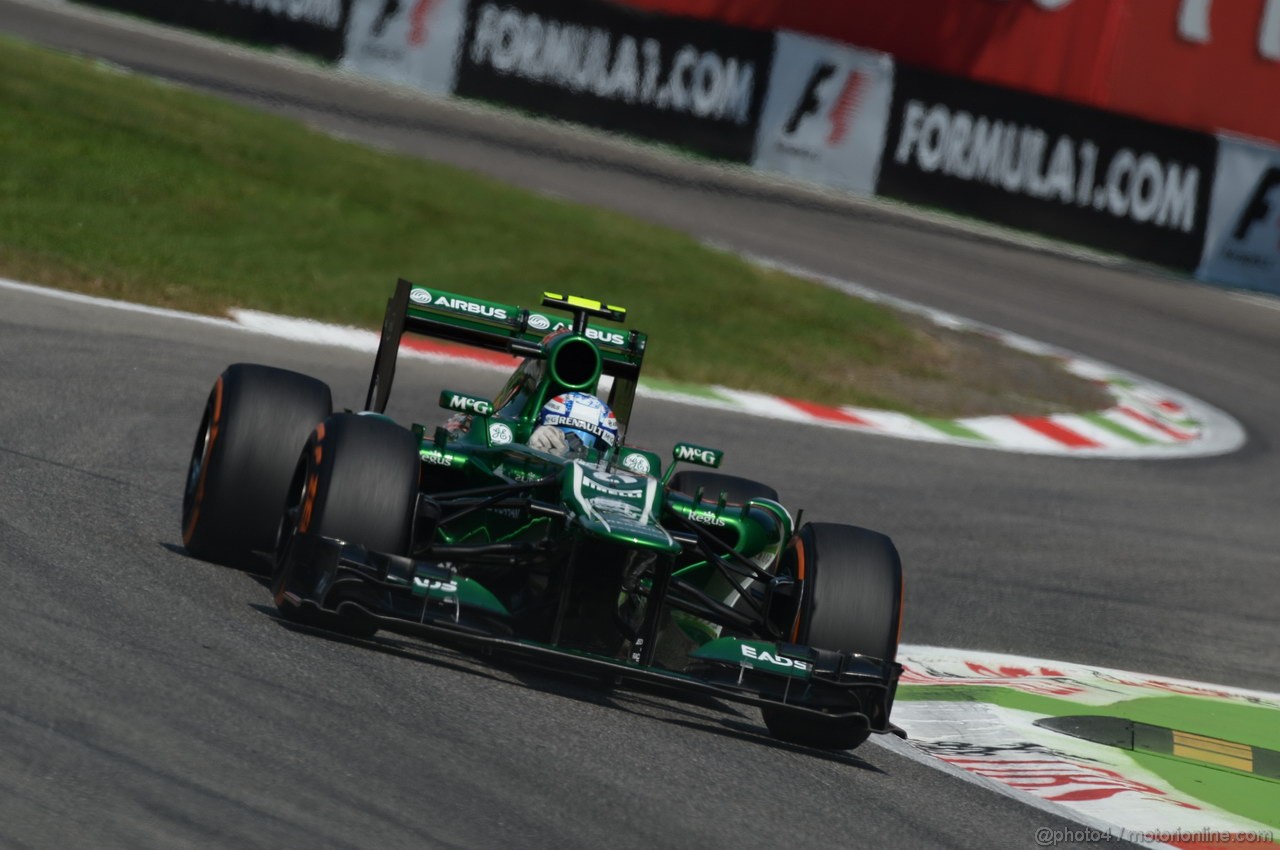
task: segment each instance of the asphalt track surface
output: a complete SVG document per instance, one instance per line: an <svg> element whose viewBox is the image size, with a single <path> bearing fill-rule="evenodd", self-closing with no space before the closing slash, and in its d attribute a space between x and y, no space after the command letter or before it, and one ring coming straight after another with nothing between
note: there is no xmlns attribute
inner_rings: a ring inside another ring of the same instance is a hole
<svg viewBox="0 0 1280 850"><path fill-rule="evenodd" d="M253 577L185 557L177 528L183 477L202 402L214 377L229 361L260 361L310 372L331 382L339 405L359 406L371 366L366 355L263 338L232 329L0 291L0 775L0 847L521 847L1034 846L1035 829L1068 824L870 745L838 756L772 743L751 711L597 689L570 679L390 638L355 644L290 630L274 619L266 590ZM1192 393L1236 416L1250 432L1247 448L1226 457L1184 461L1089 461L999 453L797 426L656 402L639 409L631 435L654 448L688 436L727 449L726 471L772 482L808 519L858 522L893 535L908 569L904 641L1018 653L1280 692L1276 422L1280 420L1280 310L1271 303L1132 270L1107 268L961 233L865 205L849 204L524 122L419 99L111 18L0 0L0 31L178 80L374 143L456 163L512 182L627 212L1074 349ZM494 374L406 361L390 413L430 422L439 386L491 393Z"/></svg>

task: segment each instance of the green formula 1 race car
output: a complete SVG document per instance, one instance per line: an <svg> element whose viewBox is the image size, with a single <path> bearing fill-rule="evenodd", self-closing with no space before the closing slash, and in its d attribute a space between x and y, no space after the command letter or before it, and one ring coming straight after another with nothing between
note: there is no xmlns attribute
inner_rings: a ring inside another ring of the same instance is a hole
<svg viewBox="0 0 1280 850"><path fill-rule="evenodd" d="M629 443L627 433L648 336L602 323L624 321L625 310L585 299L546 294L539 312L399 282L388 306L364 411L334 413L328 385L299 373L253 364L232 364L214 383L195 442L183 503L183 540L194 557L242 566L273 552L272 592L283 619L365 638L384 630L508 653L586 673L609 684L648 683L677 696L695 694L759 706L770 733L789 742L831 749L855 748L872 732L901 732L889 722L900 667L895 661L901 620L902 578L899 556L888 536L851 525L795 522L771 486L717 472L723 452L689 442L678 442L664 471L663 457ZM446 426L399 425L384 414L405 332L516 354L522 361L493 400L444 390L440 405L454 414ZM572 441L565 451L536 447L540 418L568 393L612 411L606 440Z"/></svg>

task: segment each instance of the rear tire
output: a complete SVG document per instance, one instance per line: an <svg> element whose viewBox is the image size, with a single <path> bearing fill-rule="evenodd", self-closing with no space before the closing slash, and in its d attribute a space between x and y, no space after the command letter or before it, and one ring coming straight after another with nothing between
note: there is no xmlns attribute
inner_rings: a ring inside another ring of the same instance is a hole
<svg viewBox="0 0 1280 850"><path fill-rule="evenodd" d="M198 558L243 568L257 568L252 552L273 549L280 515L299 451L312 429L332 412L330 387L316 379L294 372L253 364L232 364L221 374L211 390L192 452L184 495L182 517L183 541L188 552Z"/></svg>
<svg viewBox="0 0 1280 850"><path fill-rule="evenodd" d="M856 526L826 523L807 523L798 531L783 558L782 568L802 580L802 592L791 635L792 642L821 649L860 653L894 664L898 647L902 594L902 572L900 558L892 541L885 535ZM774 737L794 743L828 749L851 749L862 743L870 732L859 723L801 717L766 708L761 710L766 724ZM862 709L878 729L887 725L892 696L892 692L881 698L867 700Z"/></svg>
<svg viewBox="0 0 1280 850"><path fill-rule="evenodd" d="M672 475L669 488L692 496L702 487L704 500L718 501L721 492L725 492L727 503L744 504L752 498L766 498L778 502L777 490L767 485L750 479L713 472L706 472L698 470L685 470Z"/></svg>
<svg viewBox="0 0 1280 850"><path fill-rule="evenodd" d="M382 418L342 413L330 417L314 429L298 461L280 529L276 574L272 578L276 605L283 618L360 637L369 637L377 631L376 624L360 616L336 616L293 605L284 598L286 551L294 532L304 532L365 546L369 550L395 555L409 555L419 487L419 441L412 432Z"/></svg>

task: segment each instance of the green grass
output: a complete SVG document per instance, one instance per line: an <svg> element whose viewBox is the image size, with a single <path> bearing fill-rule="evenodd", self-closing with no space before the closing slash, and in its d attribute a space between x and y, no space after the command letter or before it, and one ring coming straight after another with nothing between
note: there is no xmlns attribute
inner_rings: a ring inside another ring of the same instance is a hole
<svg viewBox="0 0 1280 850"><path fill-rule="evenodd" d="M396 277L492 300L535 306L544 288L575 293L630 307L630 324L652 334L646 371L651 377L719 384L814 399L943 415L1098 406L1098 398L1055 380L987 381L956 353L966 341L806 281L755 267L675 232L611 212L548 199L442 165L391 155L319 134L294 122L16 42L0 39L0 275L119 298L215 314L235 305L375 328Z"/></svg>

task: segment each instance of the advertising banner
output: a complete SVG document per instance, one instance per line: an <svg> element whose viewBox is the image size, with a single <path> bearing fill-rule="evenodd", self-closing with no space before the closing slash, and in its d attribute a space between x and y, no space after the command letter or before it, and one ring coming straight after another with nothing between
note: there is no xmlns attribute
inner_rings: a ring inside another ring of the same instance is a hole
<svg viewBox="0 0 1280 850"><path fill-rule="evenodd" d="M778 32L773 63L755 147L754 167L866 194L874 191L892 96L893 64L890 56L800 34Z"/></svg>
<svg viewBox="0 0 1280 850"><path fill-rule="evenodd" d="M1216 159L1216 138L1036 96L899 66L895 72L895 89L877 193L921 205L939 207L1192 272L1200 262Z"/></svg>
<svg viewBox="0 0 1280 850"><path fill-rule="evenodd" d="M440 94L452 93L454 85L458 50L462 35L465 0L353 0L340 67L346 70Z"/></svg>
<svg viewBox="0 0 1280 850"><path fill-rule="evenodd" d="M335 62L341 53L350 0L81 0L94 5L106 7L167 23L251 43L285 47Z"/></svg>
<svg viewBox="0 0 1280 850"><path fill-rule="evenodd" d="M1219 139L1219 153L1203 259L1197 274L1202 279L1280 294L1280 148L1224 137Z"/></svg>
<svg viewBox="0 0 1280 850"><path fill-rule="evenodd" d="M1280 110L1273 108L1273 94L1280 85L1280 0L914 0L894 3L871 0L613 0L630 7L760 29L801 32L891 54L901 64L1070 101L1203 132L1231 132L1280 142Z"/></svg>
<svg viewBox="0 0 1280 850"><path fill-rule="evenodd" d="M772 55L773 34L736 29L718 24L648 15L589 0L470 0L456 86L457 93L592 126L619 131L742 162L750 161Z"/></svg>

